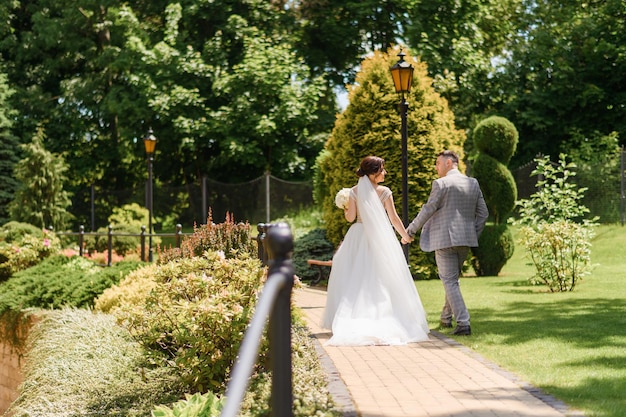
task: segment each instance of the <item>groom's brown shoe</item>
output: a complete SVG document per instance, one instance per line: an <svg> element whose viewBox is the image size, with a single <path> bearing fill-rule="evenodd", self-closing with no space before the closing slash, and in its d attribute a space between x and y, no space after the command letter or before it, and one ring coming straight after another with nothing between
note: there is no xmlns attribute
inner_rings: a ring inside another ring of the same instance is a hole
<svg viewBox="0 0 626 417"><path fill-rule="evenodd" d="M471 329L469 325L465 326L461 325L457 325L457 326L453 332L451 333L454 335L471 335Z"/></svg>
<svg viewBox="0 0 626 417"><path fill-rule="evenodd" d="M452 324L451 322L447 322L442 320L441 322L440 320L440 327L443 328L452 328Z"/></svg>

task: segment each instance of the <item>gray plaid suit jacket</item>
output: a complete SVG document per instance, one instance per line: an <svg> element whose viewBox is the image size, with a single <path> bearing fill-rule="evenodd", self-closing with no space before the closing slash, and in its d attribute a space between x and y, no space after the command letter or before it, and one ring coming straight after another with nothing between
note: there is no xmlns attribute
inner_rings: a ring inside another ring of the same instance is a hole
<svg viewBox="0 0 626 417"><path fill-rule="evenodd" d="M428 252L458 246L478 247L478 238L483 230L488 217L488 211L478 181L474 178L468 177L456 169L451 169L446 176L434 181L428 200L419 213L407 228L408 235L412 236L421 228L420 246L423 251Z"/></svg>

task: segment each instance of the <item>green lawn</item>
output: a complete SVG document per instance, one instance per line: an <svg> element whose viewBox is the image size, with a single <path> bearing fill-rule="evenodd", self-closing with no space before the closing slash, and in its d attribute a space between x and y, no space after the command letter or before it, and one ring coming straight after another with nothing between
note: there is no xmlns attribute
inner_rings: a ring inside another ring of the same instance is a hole
<svg viewBox="0 0 626 417"><path fill-rule="evenodd" d="M593 273L579 282L573 292L561 293L549 293L547 287L530 285L527 280L533 273L533 267L525 265L524 248L518 245L513 256L498 277L477 278L468 276L462 279L462 290L471 315L472 336L455 339L495 363L571 406L584 412L587 417L624 417L626 413L626 228L619 225L599 226L592 248L592 263L597 264ZM431 328L437 328L443 297L443 290L440 281L417 281L417 287L427 312Z"/></svg>

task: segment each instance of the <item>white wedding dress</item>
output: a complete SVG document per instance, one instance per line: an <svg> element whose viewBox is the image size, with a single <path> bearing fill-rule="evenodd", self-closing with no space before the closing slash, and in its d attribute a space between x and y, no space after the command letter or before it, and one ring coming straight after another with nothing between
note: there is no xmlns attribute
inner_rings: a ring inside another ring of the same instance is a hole
<svg viewBox="0 0 626 417"><path fill-rule="evenodd" d="M383 193L379 196L367 176L362 176L350 196L357 201L357 221L350 227L333 259L327 292L327 302L321 324L323 328L332 330L332 336L326 344L333 345L398 345L427 340L429 331L426 315L400 245L382 202L391 196L391 190L382 186Z"/></svg>

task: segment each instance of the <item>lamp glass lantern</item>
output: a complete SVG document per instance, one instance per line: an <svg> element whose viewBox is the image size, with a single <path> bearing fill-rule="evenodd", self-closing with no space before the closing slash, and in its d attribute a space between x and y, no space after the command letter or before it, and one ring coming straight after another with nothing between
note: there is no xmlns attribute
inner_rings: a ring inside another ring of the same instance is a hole
<svg viewBox="0 0 626 417"><path fill-rule="evenodd" d="M413 80L414 68L410 63L405 61L404 58L405 54L401 51L398 55L400 58L396 64L392 66L390 70L394 84L395 89L397 93L402 93L403 97L405 92L409 94Z"/></svg>
<svg viewBox="0 0 626 417"><path fill-rule="evenodd" d="M147 134L144 138L143 140L146 152L148 156L150 156L154 155L157 140L153 133L152 129L149 129L148 133Z"/></svg>

